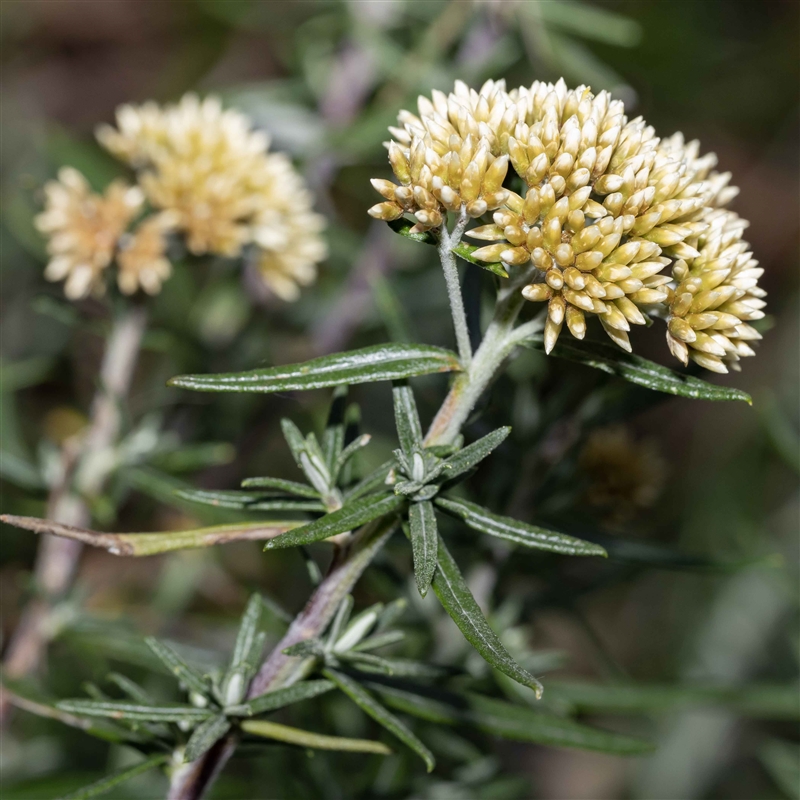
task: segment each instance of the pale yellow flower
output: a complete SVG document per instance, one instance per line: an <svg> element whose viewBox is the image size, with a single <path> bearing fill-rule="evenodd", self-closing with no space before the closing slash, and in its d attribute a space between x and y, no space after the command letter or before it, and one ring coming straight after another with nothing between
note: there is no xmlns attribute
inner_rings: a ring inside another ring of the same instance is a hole
<svg viewBox="0 0 800 800"><path fill-rule="evenodd" d="M105 125L98 130L99 141L113 154L129 163L139 173L140 181L151 204L174 214L177 229L185 234L187 246L193 254L209 253L230 257L242 256L244 248L252 245L263 276L276 293L287 299L297 297L297 286L309 283L316 274L316 264L326 256L320 232L324 226L323 218L313 212L311 195L285 155L268 152L269 140L265 133L253 129L250 119L235 110L223 110L219 99L211 97L201 101L191 93L174 105L123 106L117 113L117 130Z"/></svg>
<svg viewBox="0 0 800 800"><path fill-rule="evenodd" d="M117 258L117 280L120 291L128 295L134 294L140 287L148 294L154 295L159 292L164 281L171 275L172 269L170 261L165 257L166 243L166 234L175 227L175 218L168 212L161 212L147 218L140 223L134 232L122 238Z"/></svg>
<svg viewBox="0 0 800 800"><path fill-rule="evenodd" d="M739 191L728 185L730 173L715 173L716 156L700 156L698 142L685 143L680 133L661 141L641 118L628 120L623 104L604 91L595 95L585 85L571 91L561 79L555 84L539 82L507 92L503 82L488 81L478 92L458 81L450 95L434 91L431 98L419 97L417 115L402 110L389 147L389 160L400 185L380 179L372 183L386 200L370 209L371 216L389 221L407 214L415 216L417 230L440 227L449 211L478 218L494 208L493 223L468 230L465 235L490 243L471 254L486 262L502 262L512 277L524 276L531 281L521 292L528 301L549 303L543 341L547 352L552 350L564 324L577 339L585 337L587 316L596 316L613 342L630 352L629 327L647 323L647 315L668 316L664 305L672 299L669 265L677 265L674 281L683 281L680 264L685 261L690 271L704 237L720 211ZM689 354L703 366L720 371L737 357L751 353L746 342L757 336L749 326L727 331L728 342L695 349ZM743 323L763 306L752 266L739 266L738 287L744 293L732 300ZM673 335L669 344L683 361L687 344ZM508 162L521 180L521 192L505 177ZM673 306L671 318L683 318L686 312ZM684 330L680 320L672 328Z"/></svg>
<svg viewBox="0 0 800 800"><path fill-rule="evenodd" d="M58 180L45 184L45 210L35 218L36 227L48 236L48 251L51 257L45 271L45 277L51 281L65 280L65 295L71 299L80 299L92 294L101 294L105 291L104 272L111 262L120 238L145 201L141 190L117 180L110 184L103 195L93 193L85 177L74 168L64 167L58 172Z"/></svg>

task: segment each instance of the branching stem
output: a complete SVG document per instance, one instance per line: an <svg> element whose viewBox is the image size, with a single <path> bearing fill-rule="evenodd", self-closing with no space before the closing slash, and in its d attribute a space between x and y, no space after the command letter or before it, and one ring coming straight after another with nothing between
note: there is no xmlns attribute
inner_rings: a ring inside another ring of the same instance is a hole
<svg viewBox="0 0 800 800"><path fill-rule="evenodd" d="M450 443L458 435L480 397L496 375L501 365L520 341L544 327L542 317L532 320L514 330L514 324L524 303L519 289L530 277L523 273L506 283L499 293L493 318L476 353L472 355L453 248L459 242L469 219L462 213L451 234L443 229L439 251L446 278L463 370L455 380L425 439L426 444ZM314 665L314 660L287 656L282 651L301 641L323 634L341 601L351 590L360 576L397 526L397 517L391 516L377 520L361 529L345 546L336 548L328 573L315 590L302 612L294 619L285 635L268 656L249 687L249 697L290 685L306 677ZM200 800L235 749L235 739L228 736L197 761L176 770L168 800Z"/></svg>

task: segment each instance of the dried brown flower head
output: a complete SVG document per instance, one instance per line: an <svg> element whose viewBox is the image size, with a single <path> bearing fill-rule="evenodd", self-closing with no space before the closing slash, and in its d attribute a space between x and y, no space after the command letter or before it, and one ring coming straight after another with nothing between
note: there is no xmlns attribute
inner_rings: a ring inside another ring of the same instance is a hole
<svg viewBox="0 0 800 800"><path fill-rule="evenodd" d="M103 195L94 193L83 175L73 168L65 167L58 172L58 180L48 182L45 186L45 210L35 218L36 227L48 236L48 251L51 257L45 271L45 277L51 281L65 280L65 295L72 300L80 299L92 294L101 294L105 291L104 272L111 262L121 237L132 219L139 211L144 201L141 190L119 181L112 182Z"/></svg>

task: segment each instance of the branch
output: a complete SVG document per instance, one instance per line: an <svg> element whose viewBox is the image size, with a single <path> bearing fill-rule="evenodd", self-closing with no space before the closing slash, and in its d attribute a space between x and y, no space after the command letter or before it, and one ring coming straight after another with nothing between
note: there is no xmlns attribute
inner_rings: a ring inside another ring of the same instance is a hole
<svg viewBox="0 0 800 800"><path fill-rule="evenodd" d="M244 524L238 523L178 531L135 533L115 533L99 532L46 519L8 515L0 515L1 522L40 534L50 534L103 549L114 555L139 557L154 555L177 550L206 547L240 541L258 541L271 539L294 528L306 525L307 521L274 521Z"/></svg>

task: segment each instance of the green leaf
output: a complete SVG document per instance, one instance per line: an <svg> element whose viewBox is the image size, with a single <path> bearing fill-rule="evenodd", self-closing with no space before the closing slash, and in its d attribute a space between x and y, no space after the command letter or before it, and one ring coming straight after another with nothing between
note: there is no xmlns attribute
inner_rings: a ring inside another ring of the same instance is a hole
<svg viewBox="0 0 800 800"><path fill-rule="evenodd" d="M101 701L76 699L59 701L56 707L64 711L85 716L148 722L179 722L204 720L213 715L213 711L189 705L174 704L155 706L151 706L120 701Z"/></svg>
<svg viewBox="0 0 800 800"><path fill-rule="evenodd" d="M294 481L268 477L253 477L243 480L241 484L242 488L262 488L275 490L284 494L294 495L311 499L319 499L319 494L314 488L302 483Z"/></svg>
<svg viewBox="0 0 800 800"><path fill-rule="evenodd" d="M106 678L113 683L124 693L131 699L137 703L144 705L152 705L153 701L152 697L136 683L125 676L118 673L112 672Z"/></svg>
<svg viewBox="0 0 800 800"><path fill-rule="evenodd" d="M537 13L541 16L535 20L535 24L559 27L575 35L622 47L632 47L640 42L642 35L641 26L635 20L602 7L572 0L561 0L557 3L543 3Z"/></svg>
<svg viewBox="0 0 800 800"><path fill-rule="evenodd" d="M435 759L429 749L396 717L382 705L356 681L343 673L330 669L324 669L323 674L330 680L368 715L388 730L422 758L426 765L428 773L432 771L435 765Z"/></svg>
<svg viewBox="0 0 800 800"><path fill-rule="evenodd" d="M508 273L502 263L489 263L476 259L472 255L478 247L462 242L451 250L460 258L472 264L480 267L501 277L508 278ZM401 236L417 242L438 246L439 242L437 237L430 231L419 233L411 233L414 224L404 218L388 222L389 227Z"/></svg>
<svg viewBox="0 0 800 800"><path fill-rule="evenodd" d="M436 570L437 560L438 533L435 515L432 503L428 500L410 504L409 511L409 529L411 542L416 584L421 596L426 596Z"/></svg>
<svg viewBox="0 0 800 800"><path fill-rule="evenodd" d="M225 708L227 714L237 716L252 716L273 711L292 704L324 694L334 688L334 684L327 680L309 680L299 682L290 686L265 693L250 700L245 703Z"/></svg>
<svg viewBox="0 0 800 800"><path fill-rule="evenodd" d="M445 460L442 474L447 482L456 477L470 470L484 459L506 439L511 432L511 428L506 426L492 432L460 450Z"/></svg>
<svg viewBox="0 0 800 800"><path fill-rule="evenodd" d="M352 665L357 669L366 672L377 673L391 676L395 674L391 664L388 660L374 654L359 652L350 650L344 653L337 653L337 658L341 661Z"/></svg>
<svg viewBox="0 0 800 800"><path fill-rule="evenodd" d="M318 734L288 726L264 720L246 720L241 723L241 727L245 732L303 747L315 749L369 753L389 755L392 751L381 742L377 741L337 737Z"/></svg>
<svg viewBox="0 0 800 800"><path fill-rule="evenodd" d="M466 638L488 663L517 682L533 689L537 697L541 697L542 687L539 681L519 665L508 652L483 615L456 563L447 549L441 536L439 536L438 559L438 566L432 583L434 590L442 605Z"/></svg>
<svg viewBox="0 0 800 800"><path fill-rule="evenodd" d="M436 505L452 515L464 521L471 529L529 547L574 556L607 556L606 551L599 545L497 514L469 501L439 497L434 501Z"/></svg>
<svg viewBox="0 0 800 800"><path fill-rule="evenodd" d="M381 490L386 490L386 479L390 471L395 465L394 460L386 461L345 493L348 502L353 501L368 494Z"/></svg>
<svg viewBox="0 0 800 800"><path fill-rule="evenodd" d="M306 450L306 443L305 438L302 433L293 421L286 418L281 418L281 427L283 435L298 466L301 464L302 457Z"/></svg>
<svg viewBox="0 0 800 800"><path fill-rule="evenodd" d="M230 665L231 670L237 669L245 665L250 657L257 634L263 608L263 604L259 594L255 593L250 598L243 614L232 654Z"/></svg>
<svg viewBox="0 0 800 800"><path fill-rule="evenodd" d="M322 439L322 450L327 468L329 473L333 474L336 462L344 447L345 427L345 419L347 396L348 391L347 386L337 386L334 391L325 430Z"/></svg>
<svg viewBox="0 0 800 800"><path fill-rule="evenodd" d="M0 515L1 522L38 533L46 533L75 540L104 549L114 555L138 557L185 549L206 547L238 541L263 541L304 525L304 521L269 521L220 525L181 531L112 534L71 526L45 519L7 515Z"/></svg>
<svg viewBox="0 0 800 800"><path fill-rule="evenodd" d="M406 382L394 384L392 391L393 395L394 413L396 427L400 444L403 452L409 455L421 446L423 436L418 412L412 389Z"/></svg>
<svg viewBox="0 0 800 800"><path fill-rule="evenodd" d="M398 510L405 502L404 498L393 495L377 495L366 497L349 503L339 510L326 515L311 523L270 540L264 549L275 549L307 544L329 538L337 534L353 530L381 516L390 514Z"/></svg>
<svg viewBox="0 0 800 800"><path fill-rule="evenodd" d="M654 749L650 743L636 738L595 728L523 705L519 705L469 692L459 693L438 690L434 693L423 687L398 687L370 681L370 686L378 691L389 705L396 709L438 724L455 725L469 725L490 735L512 740L561 747L571 747L619 755L635 755L646 754Z"/></svg>
<svg viewBox="0 0 800 800"><path fill-rule="evenodd" d="M344 627L349 621L354 604L354 597L349 593L339 604L328 631L327 636L327 646L332 647L340 637Z"/></svg>
<svg viewBox="0 0 800 800"><path fill-rule="evenodd" d="M157 754L133 766L120 769L94 783L61 797L60 800L86 800L103 794L127 780L161 765L169 761L169 756L165 754Z"/></svg>
<svg viewBox="0 0 800 800"><path fill-rule="evenodd" d="M735 388L716 385L688 375L681 374L661 365L604 343L573 340L562 336L550 355L558 357L595 368L651 390L689 398L716 401L742 400L752 406L752 399L747 393ZM544 352L543 338L539 335L524 342Z"/></svg>
<svg viewBox="0 0 800 800"><path fill-rule="evenodd" d="M171 386L199 391L226 392L277 392L323 388L346 384L356 384L386 380L395 380L424 374L457 371L461 369L456 353L430 345L387 343L349 352L320 357L303 363L230 374L178 376L167 382Z"/></svg>
<svg viewBox="0 0 800 800"><path fill-rule="evenodd" d="M635 714L650 713L667 713L680 708L717 707L728 708L743 716L765 719L786 720L800 720L800 688L795 684L759 684L734 686L648 684L595 684L584 682L555 680L548 683L547 699L574 712Z"/></svg>
<svg viewBox="0 0 800 800"><path fill-rule="evenodd" d="M319 500L307 500L279 499L271 498L263 493L234 490L212 490L191 489L176 491L176 495L185 500L217 507L255 511L324 511L326 506Z"/></svg>
<svg viewBox="0 0 800 800"><path fill-rule="evenodd" d="M333 466L332 473L333 480L336 480L347 463L355 454L366 446L371 441L371 435L364 434L359 436L346 447L341 452Z"/></svg>
<svg viewBox="0 0 800 800"><path fill-rule="evenodd" d="M208 693L209 687L201 673L191 666L172 648L153 637L146 637L145 642L152 651L158 657L171 673L191 691L204 695Z"/></svg>
<svg viewBox="0 0 800 800"><path fill-rule="evenodd" d="M196 727L186 745L184 753L184 761L189 762L195 761L211 748L221 738L230 730L231 724L223 713L203 721Z"/></svg>
<svg viewBox="0 0 800 800"><path fill-rule="evenodd" d="M363 651L376 649L395 644L405 639L405 633L399 630L391 630L373 635L361 641L352 648L353 651Z"/></svg>

